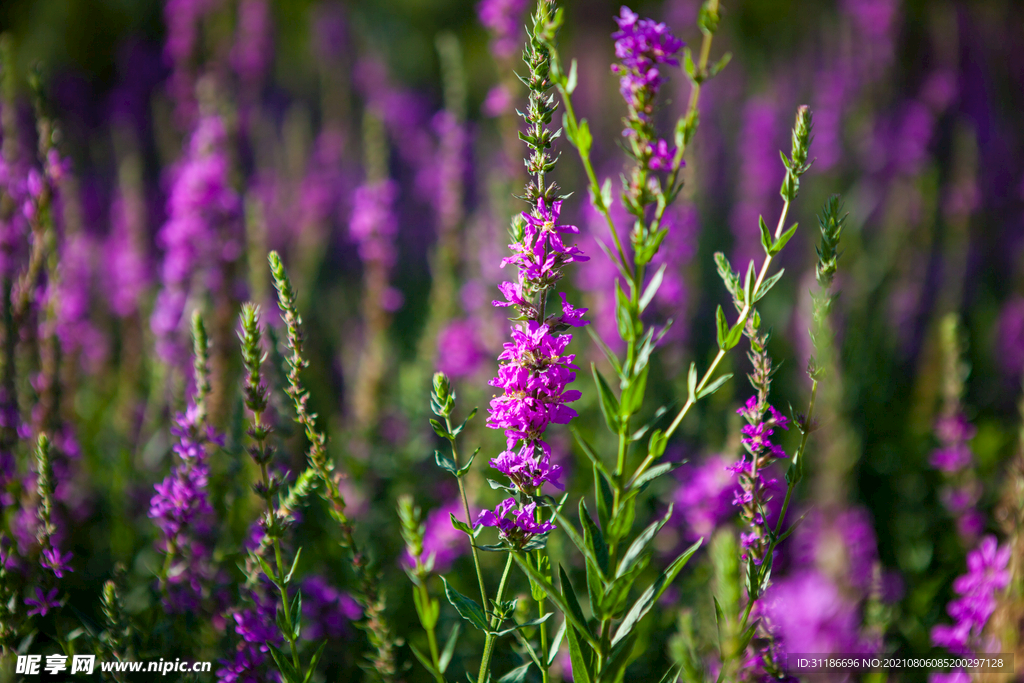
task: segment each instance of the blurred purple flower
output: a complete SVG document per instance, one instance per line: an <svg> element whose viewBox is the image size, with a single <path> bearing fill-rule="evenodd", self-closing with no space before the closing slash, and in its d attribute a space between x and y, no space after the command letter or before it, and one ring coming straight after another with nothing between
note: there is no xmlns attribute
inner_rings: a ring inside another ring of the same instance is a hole
<svg viewBox="0 0 1024 683"><path fill-rule="evenodd" d="M947 611L954 621L953 625L937 625L932 629L931 640L934 645L944 647L954 653L966 655L988 652L987 644L982 641L983 629L996 608L995 593L1005 588L1010 582L1010 573L1007 568L1011 552L1010 544L999 547L994 536L986 536L980 543L977 549L968 553L967 560L968 573L957 578L953 584L953 590L960 596L948 604Z"/></svg>
<svg viewBox="0 0 1024 683"><path fill-rule="evenodd" d="M462 506L458 500L454 500L437 508L429 513L425 521L425 532L423 536L423 552L419 559L426 564L433 555L433 572L437 574L445 574L457 558L465 554L466 548L464 534L452 526L450 516L454 514L458 519L462 517ZM415 558L406 550L401 563L408 569L415 567Z"/></svg>
<svg viewBox="0 0 1024 683"><path fill-rule="evenodd" d="M493 55L499 59L506 59L512 56L522 45L522 36L523 14L527 6L526 0L481 0L477 6L478 17L482 25L489 29L492 35L490 45Z"/></svg>
<svg viewBox="0 0 1024 683"><path fill-rule="evenodd" d="M452 320L438 335L438 357L437 366L439 370L452 377L458 378L471 375L479 369L486 358L485 352L478 337L477 324L472 319Z"/></svg>
<svg viewBox="0 0 1024 683"><path fill-rule="evenodd" d="M784 170L780 165L776 137L777 107L766 99L752 98L744 105L743 124L736 147L741 153L740 168L736 202L730 214L730 223L734 240L732 254L732 263L741 273L745 272L749 261L763 258L763 249L760 242L759 216L774 216L774 208L780 201L777 190L782 179Z"/></svg>
<svg viewBox="0 0 1024 683"><path fill-rule="evenodd" d="M487 94L481 108L482 113L489 117L497 117L507 112L512 105L512 100L511 95L508 90L504 85L497 85L490 89Z"/></svg>
<svg viewBox="0 0 1024 683"><path fill-rule="evenodd" d="M301 631L303 640L316 641L326 638L334 640L349 636L348 623L362 618L362 610L354 598L330 585L322 577L313 575L302 581L301 588L303 596L302 612L307 624Z"/></svg>
<svg viewBox="0 0 1024 683"><path fill-rule="evenodd" d="M242 82L249 86L258 85L264 76L273 56L272 43L272 21L267 0L243 0L238 4L237 34L230 54L231 63Z"/></svg>
<svg viewBox="0 0 1024 683"><path fill-rule="evenodd" d="M51 547L43 550L41 554L41 562L42 566L52 570L57 578L63 578L65 572L70 572L74 570L68 565L73 556L71 552L61 554L59 548Z"/></svg>
<svg viewBox="0 0 1024 683"><path fill-rule="evenodd" d="M1019 376L1024 368L1024 297L1015 296L1004 304L997 324L996 349L998 362L1008 374Z"/></svg>
<svg viewBox="0 0 1024 683"><path fill-rule="evenodd" d="M396 257L394 241L398 226L393 210L393 203L397 195L397 185L391 180L366 183L355 190L349 228L350 237L358 244L360 256L364 262L378 262L389 268L393 265Z"/></svg>
<svg viewBox="0 0 1024 683"><path fill-rule="evenodd" d="M736 485L735 479L729 471L730 459L723 455L710 455L697 464L688 463L679 468L677 478L681 481L672 498L675 504L676 518L682 522L682 533L688 540L694 540L699 537L709 538L717 526L734 515L735 511L732 501Z"/></svg>

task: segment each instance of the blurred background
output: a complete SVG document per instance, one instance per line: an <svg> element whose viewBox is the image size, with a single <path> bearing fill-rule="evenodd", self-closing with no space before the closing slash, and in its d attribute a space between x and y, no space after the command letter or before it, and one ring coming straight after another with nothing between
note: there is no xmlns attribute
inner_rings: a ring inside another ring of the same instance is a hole
<svg viewBox="0 0 1024 683"><path fill-rule="evenodd" d="M496 299L510 218L527 206L515 197L525 181L515 108L524 106L526 90L515 78L530 8L524 0L387 0L351 3L297 0L5 0L0 6L0 31L5 32L4 147L31 158L36 147L29 73L41 78L44 110L59 127L58 150L70 160L58 207L62 276L56 323L62 351L60 417L67 441L56 468L61 516L75 571L65 579L76 614L99 621L96 595L117 561L127 566L127 610L144 621L160 608L151 584L161 558L146 507L172 462L170 425L190 388L188 318L199 307L211 328L214 384L210 415L226 444L211 457L211 575L195 629L180 620L148 635L146 647L164 657L229 658L237 564L261 503L248 489L257 471L246 456L236 319L241 301L260 302L270 331L280 328L265 254L280 250L293 277L308 332L310 402L328 433L360 540L373 542L395 624L414 623L394 501L405 492L444 525L457 489L432 463L437 441L427 423L430 375L438 367L454 377L461 411L486 407L508 323ZM806 515L775 570L776 623L794 652L853 652L867 641L876 651L933 652L930 630L942 622L967 553L987 534L1015 539L1011 465L1019 449L1021 384L1024 361L1024 6L1011 0L736 0L724 3L712 58L729 51L733 60L702 91L698 137L687 152L686 184L659 259L670 265L651 320L675 320L659 354L649 400L669 404L685 395L685 370L692 360L703 369L716 351L714 312L728 298L712 263L719 250L740 270L760 252L758 215L772 225L783 204L778 192L796 106L807 103L814 112L813 165L791 216L801 227L780 261L787 272L760 309L778 370L771 402L785 413L805 407L818 213L828 194L840 193L849 215L841 242L834 344L793 520ZM725 362L736 377L688 418L665 456L689 462L645 496L645 517L676 503L672 530L661 543L665 556L688 540L735 527L729 464L740 456L738 406L750 396L747 359L735 351ZM597 175L616 180L627 162L619 146L623 105L613 73L616 2L568 0L560 42L563 58L578 60L577 112L592 123ZM323 669L330 681L356 672L364 637L348 623L346 564L320 500L301 508L291 544L302 547L310 636L331 638ZM581 228L580 245L593 259L576 267L563 288L589 309L593 329L615 348L614 268L598 246L606 228L590 208L575 151L562 141L554 177L567 195L562 215ZM705 552L642 636L648 642L633 669L638 680L674 661L708 657L714 640L713 608L705 587L715 574ZM694 46L700 44L696 0L631 4ZM306 458L281 390L283 375L270 370L282 467L299 472ZM495 503L483 462L501 450L501 437L476 418L462 438L483 448L469 485L479 508ZM19 510L28 449L4 475L2 530L31 547ZM566 431L551 439L574 494L590 488L588 467ZM685 109L690 86L682 70L671 73L658 118L666 133ZM580 371L580 430L605 450L594 388ZM578 334L572 347L581 368L606 362L587 334ZM454 551L449 581L473 589L467 558ZM409 680L429 680L406 649L398 649ZM452 670L475 666L468 640ZM567 563L571 554L553 537L552 556ZM791 431L782 442L791 453L800 437ZM458 617L445 612L442 633Z"/></svg>

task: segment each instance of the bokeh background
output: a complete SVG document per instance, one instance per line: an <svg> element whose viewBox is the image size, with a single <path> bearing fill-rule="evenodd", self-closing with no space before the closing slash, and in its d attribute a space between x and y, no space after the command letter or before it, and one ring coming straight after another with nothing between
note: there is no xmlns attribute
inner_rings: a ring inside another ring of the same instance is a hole
<svg viewBox="0 0 1024 683"><path fill-rule="evenodd" d="M308 334L310 400L328 434L358 531L383 573L393 624L415 624L395 509L397 495L407 493L444 525L455 486L432 462L437 442L427 423L430 374L439 367L455 378L461 411L486 406L508 321L493 308L510 217L526 205L514 198L525 180L514 109L526 100L515 76L528 8L520 1L390 0L345 3L268 0L4 1L0 13L9 58L4 100L24 151L35 149L28 75L36 69L71 172L60 202L64 291L57 319L62 347L61 416L69 442L59 473L60 514L75 571L65 579L72 607L40 631L100 618L96 595L117 561L127 566L127 608L145 624L162 610L152 585L161 558L147 504L171 463L169 424L185 402L189 312L202 307L212 330L215 381L212 416L226 443L212 458L210 487L217 520L212 559L228 587L260 503L248 490L256 471L245 455L236 318L240 301L261 302L269 326L280 330L264 254L277 248L292 272ZM760 252L758 216L775 221L795 107L806 102L814 111L813 165L791 217L802 226L781 260L787 273L761 306L778 370L771 400L780 410L807 405L810 305L819 209L828 194L841 193L847 213L835 306L836 345L796 507L805 520L777 568L776 600L792 610L778 625L811 652L845 652L871 634L888 652L933 653L929 632L947 617L952 581L983 534L1016 538L1007 484L1019 443L1024 333L1024 7L1011 0L739 0L725 2L713 52L733 59L703 90L697 139L687 154L687 184L660 259L670 265L653 316L675 322L661 350L650 400L668 404L685 394L685 369L694 359L703 368L716 350L713 312L727 297L712 263L716 250L742 265ZM674 524L659 548L666 555L688 539L733 526L729 463L740 455L738 405L749 396L747 359L735 352L726 361L735 378L688 419L666 456L690 461L643 500L648 515L676 502ZM560 40L563 57L578 60L577 111L592 122L598 176L617 178L626 161L619 147L623 106L611 71L617 2L569 0ZM302 507L291 545L302 546L310 630L331 637L323 668L328 681L356 675L365 637L349 624L345 559L320 501ZM714 628L706 554L663 604L630 676L653 676L672 660L710 653ZM583 174L572 149L562 141L555 178L568 194L563 213L581 228L580 246L593 257L565 283L608 343L615 339L613 268L597 244L605 229L588 206ZM223 124L223 212L193 232L176 234L174 193L199 121L213 115ZM149 632L140 647L164 657L228 658L232 644L232 592L226 587L193 616ZM698 46L695 0L631 4ZM486 482L485 459L500 451L500 437L476 419L463 439L483 448L469 484L479 507L497 501ZM294 473L304 466L303 445L272 372L282 464ZM15 480L30 470L24 443L6 485L0 529L17 541L22 490ZM565 431L552 438L573 492L590 486L586 462ZM690 86L681 70L671 74L658 120L669 130L686 105ZM592 382L579 373L581 431L600 442L600 417ZM943 472L933 455L944 448L968 448L966 464ZM572 343L580 367L603 360L587 334ZM169 276L168 258L192 245L187 277ZM446 574L455 584L473 587L466 556ZM406 649L398 650L409 680L428 680ZM943 415L969 425L956 439L941 430ZM452 670L476 666L468 639ZM571 552L554 536L552 556L571 564ZM173 290L185 302L167 312L165 296ZM515 665L512 653L502 653L498 671ZM442 633L458 618L446 605Z"/></svg>

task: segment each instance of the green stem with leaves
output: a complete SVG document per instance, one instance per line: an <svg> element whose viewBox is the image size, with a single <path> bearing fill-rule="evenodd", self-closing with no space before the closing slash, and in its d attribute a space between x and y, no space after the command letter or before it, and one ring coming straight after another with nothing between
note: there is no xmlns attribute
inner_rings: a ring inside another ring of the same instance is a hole
<svg viewBox="0 0 1024 683"><path fill-rule="evenodd" d="M491 631L487 633L485 640L485 645L478 678L478 683L486 683L488 679L488 673L495 640L496 639L495 632L500 625L500 617L494 616L491 620ZM501 604L510 569L513 562L513 554L509 551L506 563L495 600L493 604L497 606Z"/></svg>

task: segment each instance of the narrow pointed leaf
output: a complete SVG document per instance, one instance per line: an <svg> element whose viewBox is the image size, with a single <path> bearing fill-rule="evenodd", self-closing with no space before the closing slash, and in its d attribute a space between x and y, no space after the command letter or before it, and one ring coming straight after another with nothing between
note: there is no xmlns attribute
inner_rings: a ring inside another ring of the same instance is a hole
<svg viewBox="0 0 1024 683"><path fill-rule="evenodd" d="M522 683L525 679L532 662L528 662L514 669L498 679L498 683Z"/></svg>
<svg viewBox="0 0 1024 683"><path fill-rule="evenodd" d="M696 401L696 389L698 378L698 370L695 362L691 362L691 363L688 375L688 393L691 401Z"/></svg>
<svg viewBox="0 0 1024 683"><path fill-rule="evenodd" d="M291 583L291 580L298 565L299 559L301 555L302 548L300 546L297 550L290 569L285 578L284 582L286 585Z"/></svg>
<svg viewBox="0 0 1024 683"><path fill-rule="evenodd" d="M584 621L579 620L569 607L563 596L551 583L526 561L520 554L516 553L512 557L528 577L543 587L549 599L556 605L566 618L584 637L592 647L598 648L599 644L597 640L590 632Z"/></svg>
<svg viewBox="0 0 1024 683"><path fill-rule="evenodd" d="M599 523L603 529L608 528L610 513L614 503L613 495L609 483L608 478L601 474L596 464L593 469L595 482L595 497Z"/></svg>
<svg viewBox="0 0 1024 683"><path fill-rule="evenodd" d="M627 636L641 619L645 616L676 577L696 550L700 547L703 539L700 539L678 557L673 562L637 600L621 622L612 640L613 646Z"/></svg>
<svg viewBox="0 0 1024 683"><path fill-rule="evenodd" d="M458 476L457 472L458 472L453 459L443 454L439 451L435 450L435 462L437 466L454 475Z"/></svg>
<svg viewBox="0 0 1024 683"><path fill-rule="evenodd" d="M726 382L733 376L730 372L716 379L708 385L703 388L697 395L698 400L714 393Z"/></svg>
<svg viewBox="0 0 1024 683"><path fill-rule="evenodd" d="M474 461L476 456L479 452L481 448L477 448L470 457L466 463L466 464L459 468L455 473L457 477L461 477L465 475L470 469Z"/></svg>
<svg viewBox="0 0 1024 683"><path fill-rule="evenodd" d="M780 269L777 273L766 278L756 292L754 298L755 303L765 296L770 289L774 286L784 273L784 269Z"/></svg>
<svg viewBox="0 0 1024 683"><path fill-rule="evenodd" d="M570 431L585 454L595 467L610 481L612 477L610 473L601 461L590 444L585 440L575 427L570 427Z"/></svg>
<svg viewBox="0 0 1024 683"><path fill-rule="evenodd" d="M597 564L603 574L608 573L609 551L601 531L593 521L587 508L585 498L581 498L579 505L579 513L584 529L584 540L588 545L594 554L597 561Z"/></svg>
<svg viewBox="0 0 1024 683"><path fill-rule="evenodd" d="M670 504L667 512L661 519L654 522L641 532L629 547L617 566L615 576L617 578L622 576L633 567L649 544L660 530L667 522L671 517L673 510L673 505Z"/></svg>
<svg viewBox="0 0 1024 683"><path fill-rule="evenodd" d="M648 284L639 302L639 309L642 313L651 302L657 293L662 283L667 264L663 264L655 273Z"/></svg>
<svg viewBox="0 0 1024 683"><path fill-rule="evenodd" d="M579 604L572 586L565 572L563 567L559 564L559 576L561 588L566 605L572 613L576 621L581 623L585 632L584 635L590 634L590 630Z"/></svg>
<svg viewBox="0 0 1024 683"><path fill-rule="evenodd" d="M614 395L611 389L599 371L596 369L596 365L592 363L592 371L599 394L601 411L610 430L614 433L618 433L620 406L618 400Z"/></svg>
<svg viewBox="0 0 1024 683"><path fill-rule="evenodd" d="M799 225L795 223L793 226L783 233L775 243L773 247L772 255L779 253L785 246L795 233Z"/></svg>
<svg viewBox="0 0 1024 683"><path fill-rule="evenodd" d="M487 619L483 609L480 605L470 598L462 594L450 586L445 578L441 577L445 587L446 595L450 603L454 606L461 616L480 630L486 632L489 630Z"/></svg>
<svg viewBox="0 0 1024 683"><path fill-rule="evenodd" d="M595 342L602 351L620 378L622 377L622 372L621 365L618 358L615 354L605 343L597 332L588 324L585 328Z"/></svg>
<svg viewBox="0 0 1024 683"><path fill-rule="evenodd" d="M566 93L572 95L577 86L577 63L576 59L572 59L569 73L567 77L565 88Z"/></svg>
<svg viewBox="0 0 1024 683"><path fill-rule="evenodd" d="M638 634L634 632L627 635L624 639L613 645L612 650L605 665L602 668L600 677L602 680L615 681L621 681L623 672L628 663L633 650Z"/></svg>
<svg viewBox="0 0 1024 683"><path fill-rule="evenodd" d="M630 415L636 412L641 405L645 394L649 366L645 365L639 373L622 392L622 413L626 415Z"/></svg>
<svg viewBox="0 0 1024 683"><path fill-rule="evenodd" d="M414 644L410 642L409 645L413 653L426 670L436 677L441 674L434 666L430 659L418 648Z"/></svg>
<svg viewBox="0 0 1024 683"><path fill-rule="evenodd" d="M302 683L308 683L312 680L319 662L328 641L324 640L317 649L312 656L305 676Z"/></svg>
<svg viewBox="0 0 1024 683"><path fill-rule="evenodd" d="M763 216L759 216L759 223L761 243L764 249L766 255L772 255L774 240L768 227L764 220Z"/></svg>
<svg viewBox="0 0 1024 683"><path fill-rule="evenodd" d="M555 516L559 523L559 527L565 532L585 557L593 562L599 567L601 566L596 556L588 546L585 540L579 533L574 526L561 512L556 510Z"/></svg>
<svg viewBox="0 0 1024 683"><path fill-rule="evenodd" d="M440 669L440 673L444 674L452 659L457 641L461 631L461 623L455 623L439 659Z"/></svg>
<svg viewBox="0 0 1024 683"><path fill-rule="evenodd" d="M716 327L718 345L720 349L728 350L726 345L729 332L729 327L722 307L719 305L716 312Z"/></svg>
<svg viewBox="0 0 1024 683"><path fill-rule="evenodd" d="M552 639L546 659L546 665L549 666L553 663L558 654L562 641L567 631L568 621L569 620L563 619L559 628L555 633Z"/></svg>
<svg viewBox="0 0 1024 683"><path fill-rule="evenodd" d="M663 463L650 468L636 479L630 486L630 488L639 488L645 485L651 481L678 468L684 464L683 462L673 462L669 463Z"/></svg>
<svg viewBox="0 0 1024 683"><path fill-rule="evenodd" d="M591 683L591 675L586 658L586 654L580 646L579 639L576 628L570 625L566 633L569 646L570 658L574 683Z"/></svg>

